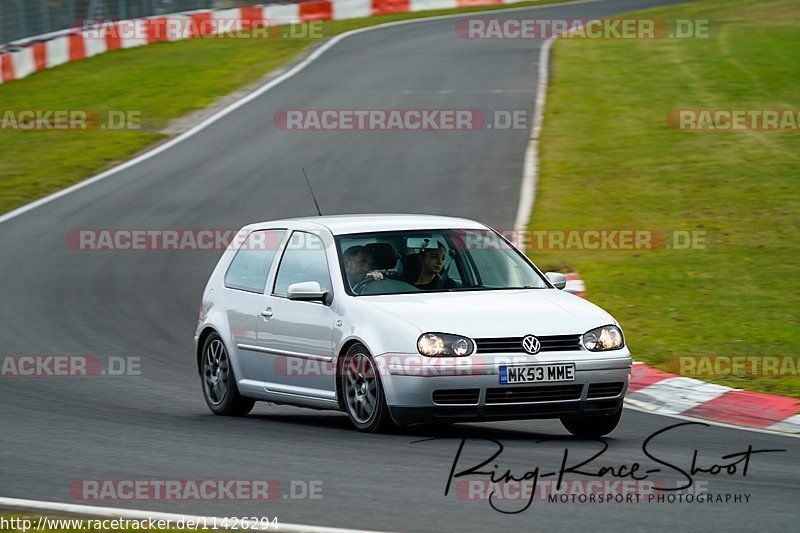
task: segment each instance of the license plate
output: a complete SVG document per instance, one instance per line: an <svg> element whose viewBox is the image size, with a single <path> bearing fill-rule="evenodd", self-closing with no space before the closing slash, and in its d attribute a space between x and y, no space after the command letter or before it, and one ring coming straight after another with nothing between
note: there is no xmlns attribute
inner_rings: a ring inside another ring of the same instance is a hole
<svg viewBox="0 0 800 533"><path fill-rule="evenodd" d="M499 380L500 384L533 383L571 381L575 379L575 363L567 363L565 364L550 364L510 366L499 366L500 374Z"/></svg>

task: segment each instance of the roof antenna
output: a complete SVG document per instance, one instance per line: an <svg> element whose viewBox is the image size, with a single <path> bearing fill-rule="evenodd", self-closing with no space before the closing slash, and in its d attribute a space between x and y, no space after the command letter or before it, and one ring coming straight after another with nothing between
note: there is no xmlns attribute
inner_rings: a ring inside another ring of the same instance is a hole
<svg viewBox="0 0 800 533"><path fill-rule="evenodd" d="M319 205L315 196L309 180L305 170L304 168L301 168L303 174L311 194L312 198L314 202L319 216L323 216L320 209Z"/></svg>

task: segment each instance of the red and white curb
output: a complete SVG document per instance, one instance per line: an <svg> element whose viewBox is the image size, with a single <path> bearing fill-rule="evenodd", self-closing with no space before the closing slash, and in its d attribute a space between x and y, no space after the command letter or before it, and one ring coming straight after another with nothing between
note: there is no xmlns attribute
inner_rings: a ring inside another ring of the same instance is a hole
<svg viewBox="0 0 800 533"><path fill-rule="evenodd" d="M639 362L634 362L631 379L625 399L626 406L651 413L705 420L722 424L790 434L800 436L800 400L788 397L740 390L662 371ZM565 274L568 281L564 290L585 298L585 284L578 273Z"/></svg>
<svg viewBox="0 0 800 533"><path fill-rule="evenodd" d="M800 400L782 396L740 390L662 371L635 361L632 371L632 375L625 401L627 406L651 413L705 420L723 424L800 435ZM585 284L578 273L566 274L568 282L564 290L585 298Z"/></svg>
<svg viewBox="0 0 800 533"><path fill-rule="evenodd" d="M740 390L662 371L641 363L634 363L631 380L625 402L629 405L644 411L660 414L681 416L718 422L732 425L800 435L800 400L781 396Z"/></svg>

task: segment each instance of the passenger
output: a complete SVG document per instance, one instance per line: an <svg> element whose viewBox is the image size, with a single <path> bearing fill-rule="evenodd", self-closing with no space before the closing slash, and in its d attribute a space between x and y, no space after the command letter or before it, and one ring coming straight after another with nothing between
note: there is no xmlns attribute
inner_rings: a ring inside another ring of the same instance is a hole
<svg viewBox="0 0 800 533"><path fill-rule="evenodd" d="M358 245L348 248L343 254L343 260L348 281L350 284L351 288L366 279L371 278L377 281L383 279L383 273L376 271L372 271L373 258L369 251L365 246Z"/></svg>
<svg viewBox="0 0 800 533"><path fill-rule="evenodd" d="M424 290L451 289L456 287L454 280L448 277L442 275L446 254L446 248L442 243L437 241L437 248L423 249L418 253L420 268L419 274L415 280L409 280L409 282L419 289Z"/></svg>

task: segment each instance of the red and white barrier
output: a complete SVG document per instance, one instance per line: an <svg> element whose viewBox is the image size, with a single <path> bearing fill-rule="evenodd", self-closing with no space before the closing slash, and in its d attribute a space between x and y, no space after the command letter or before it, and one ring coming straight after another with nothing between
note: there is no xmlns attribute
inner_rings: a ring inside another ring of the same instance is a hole
<svg viewBox="0 0 800 533"><path fill-rule="evenodd" d="M33 47L27 47L20 49L11 54L14 74L15 78L18 79L25 77L36 71L34 58Z"/></svg>
<svg viewBox="0 0 800 533"><path fill-rule="evenodd" d="M5 83L14 79L13 70L13 66L11 62L11 58L10 54L0 54L0 84Z"/></svg>
<svg viewBox="0 0 800 533"><path fill-rule="evenodd" d="M270 5L265 8L265 17L272 25L283 25L292 24L300 22L300 12L298 4L273 4L275 5Z"/></svg>
<svg viewBox="0 0 800 533"><path fill-rule="evenodd" d="M333 16L334 20L337 20L368 17L372 15L372 0L338 0L333 3Z"/></svg>
<svg viewBox="0 0 800 533"><path fill-rule="evenodd" d="M227 9L225 10L212 11L212 19L214 22L215 33L219 33L220 29L231 29L228 31L240 31L243 26L240 16L240 9Z"/></svg>
<svg viewBox="0 0 800 533"><path fill-rule="evenodd" d="M564 290L585 299L585 284L581 277L579 273L569 273L565 275L567 282Z"/></svg>
<svg viewBox="0 0 800 533"><path fill-rule="evenodd" d="M372 0L372 15L379 15L397 13L402 13L411 11L410 0Z"/></svg>
<svg viewBox="0 0 800 533"><path fill-rule="evenodd" d="M167 41L174 41L258 27L284 25L321 20L342 20L388 14L519 2L525 0L311 0L297 3L276 4L209 11L205 10L105 23L95 28L77 29L66 31L54 37L52 35L33 37L16 47L0 53L0 84L25 77L37 71L123 48L129 48Z"/></svg>
<svg viewBox="0 0 800 533"><path fill-rule="evenodd" d="M466 7L485 6L490 5L501 4L505 2L502 0L458 0L458 7Z"/></svg>
<svg viewBox="0 0 800 533"><path fill-rule="evenodd" d="M69 46L69 39L66 35L61 37L57 37L45 43L46 49L46 67L51 68L70 61Z"/></svg>
<svg viewBox="0 0 800 533"><path fill-rule="evenodd" d="M442 9L458 8L458 0L410 0L410 11L418 11Z"/></svg>
<svg viewBox="0 0 800 533"><path fill-rule="evenodd" d="M105 35L108 25L105 26L105 27L96 31L85 31L80 33L84 41L85 57L92 57L96 55L104 53L108 51L108 47Z"/></svg>
<svg viewBox="0 0 800 533"><path fill-rule="evenodd" d="M311 1L303 2L298 4L300 19L304 22L319 20L331 20L333 11L332 6L332 2L325 0L313 0Z"/></svg>

